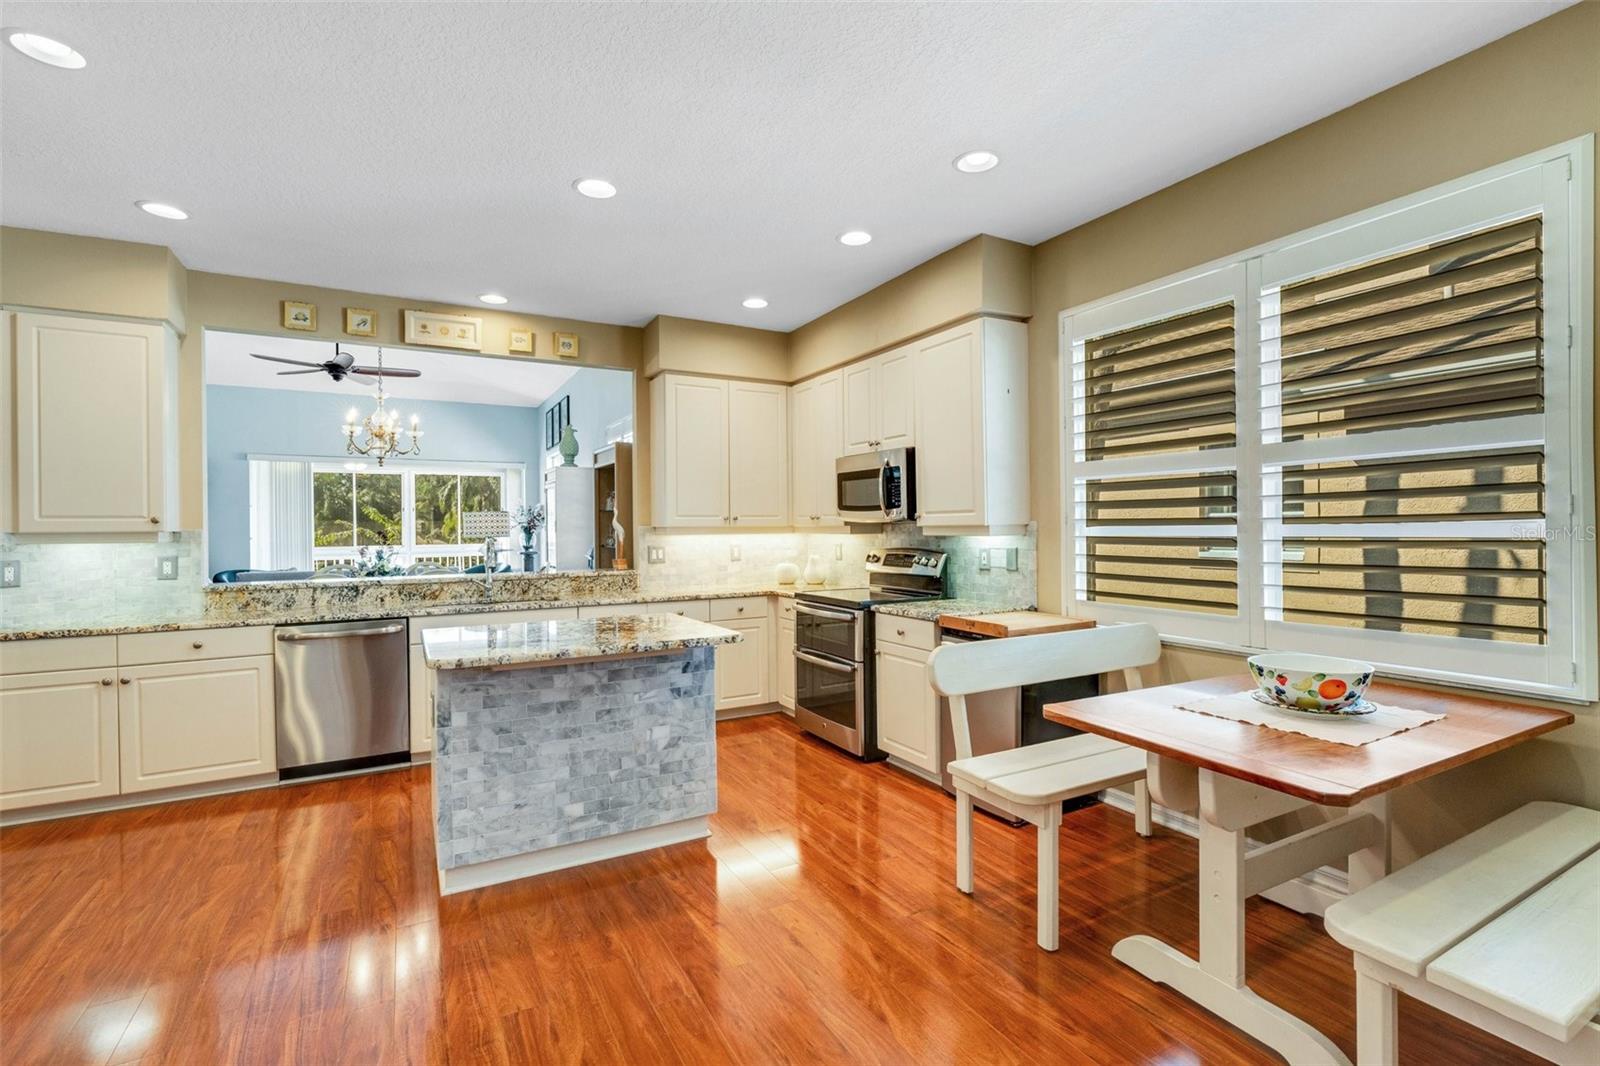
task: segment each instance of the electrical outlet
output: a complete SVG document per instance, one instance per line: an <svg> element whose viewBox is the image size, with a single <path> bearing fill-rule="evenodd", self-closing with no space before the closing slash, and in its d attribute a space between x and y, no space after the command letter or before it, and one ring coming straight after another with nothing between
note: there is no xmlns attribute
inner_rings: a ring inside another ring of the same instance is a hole
<svg viewBox="0 0 1600 1066"><path fill-rule="evenodd" d="M978 572L987 572L993 569L1004 569L1008 571L1016 571L1018 567L1017 548L985 548L978 551Z"/></svg>
<svg viewBox="0 0 1600 1066"><path fill-rule="evenodd" d="M0 588L10 588L19 587L21 583L21 566L19 560L2 560L0 564Z"/></svg>
<svg viewBox="0 0 1600 1066"><path fill-rule="evenodd" d="M739 545L734 544L730 546L730 561L734 562L738 562L742 561L742 550Z"/></svg>
<svg viewBox="0 0 1600 1066"><path fill-rule="evenodd" d="M158 580L176 580L178 576L179 564L178 555L158 556L157 563L157 571L156 576Z"/></svg>
<svg viewBox="0 0 1600 1066"><path fill-rule="evenodd" d="M844 546L841 544L835 544L835 559L838 561L842 561L844 557Z"/></svg>
<svg viewBox="0 0 1600 1066"><path fill-rule="evenodd" d="M649 546L647 549L647 563L652 564L665 564L665 551L664 546Z"/></svg>

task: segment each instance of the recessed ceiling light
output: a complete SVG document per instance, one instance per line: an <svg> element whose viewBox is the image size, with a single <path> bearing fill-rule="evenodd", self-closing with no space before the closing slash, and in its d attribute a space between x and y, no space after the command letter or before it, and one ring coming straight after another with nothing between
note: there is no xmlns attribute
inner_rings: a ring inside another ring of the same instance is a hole
<svg viewBox="0 0 1600 1066"><path fill-rule="evenodd" d="M599 178L586 178L575 181L573 185L575 190L586 197L600 199L607 199L615 196L617 191L615 186L609 182Z"/></svg>
<svg viewBox="0 0 1600 1066"><path fill-rule="evenodd" d="M173 205L154 201L142 200L136 202L136 206L150 214L167 220L185 220L189 218L188 213Z"/></svg>
<svg viewBox="0 0 1600 1066"><path fill-rule="evenodd" d="M503 305L509 302L506 296L496 293L484 293L477 298L483 303L493 305Z"/></svg>
<svg viewBox="0 0 1600 1066"><path fill-rule="evenodd" d="M86 58L68 45L48 37L24 31L15 30L8 33L9 43L18 51L32 59L56 67L66 69L80 69L86 66Z"/></svg>
<svg viewBox="0 0 1600 1066"><path fill-rule="evenodd" d="M870 233L860 230L852 230L841 234L838 238L840 243L849 246L863 246L873 239Z"/></svg>
<svg viewBox="0 0 1600 1066"><path fill-rule="evenodd" d="M1000 161L998 155L993 152L985 150L978 150L965 153L954 160L954 165L957 170L966 173L979 173L987 171L997 166Z"/></svg>
<svg viewBox="0 0 1600 1066"><path fill-rule="evenodd" d="M768 307L768 301L764 298L753 296L743 300L742 304L745 308L752 309L760 309Z"/></svg>

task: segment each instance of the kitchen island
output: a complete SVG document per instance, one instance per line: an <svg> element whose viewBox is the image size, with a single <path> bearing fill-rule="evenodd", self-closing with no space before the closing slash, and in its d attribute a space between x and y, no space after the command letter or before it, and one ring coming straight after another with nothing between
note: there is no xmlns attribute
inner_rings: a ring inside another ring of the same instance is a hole
<svg viewBox="0 0 1600 1066"><path fill-rule="evenodd" d="M436 629L423 633L424 660L434 679L435 752L432 776L440 892L447 894L708 836L707 817L716 809L714 685L714 647L741 640L739 633L677 615L627 615L614 617Z"/></svg>

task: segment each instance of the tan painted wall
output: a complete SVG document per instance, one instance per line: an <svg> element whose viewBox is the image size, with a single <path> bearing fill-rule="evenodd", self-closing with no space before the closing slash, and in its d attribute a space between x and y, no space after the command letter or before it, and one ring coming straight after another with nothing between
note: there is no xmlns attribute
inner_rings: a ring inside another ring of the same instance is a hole
<svg viewBox="0 0 1600 1066"><path fill-rule="evenodd" d="M789 335L789 380L798 380L982 313L1021 318L1031 313L1031 252L1027 246L983 234L951 249L802 326Z"/></svg>
<svg viewBox="0 0 1600 1066"><path fill-rule="evenodd" d="M1035 515L1039 521L1040 604L1050 610L1061 606L1062 516L1060 486L1058 327L1060 311L1590 132L1600 129L1600 3L1583 3L1036 247L1033 268L1030 399ZM1600 807L1600 704L1578 709L1578 725L1404 791L1396 799L1401 857L1426 851L1532 798L1555 798ZM1161 667L1166 679L1207 676L1243 667L1236 658L1169 648Z"/></svg>
<svg viewBox="0 0 1600 1066"><path fill-rule="evenodd" d="M181 263L163 246L6 227L0 229L0 304L171 322L181 334L186 330L186 273Z"/></svg>
<svg viewBox="0 0 1600 1066"><path fill-rule="evenodd" d="M789 335L781 332L662 315L652 320L643 331L643 362L645 375L651 378L664 371L705 374L785 383L789 381Z"/></svg>

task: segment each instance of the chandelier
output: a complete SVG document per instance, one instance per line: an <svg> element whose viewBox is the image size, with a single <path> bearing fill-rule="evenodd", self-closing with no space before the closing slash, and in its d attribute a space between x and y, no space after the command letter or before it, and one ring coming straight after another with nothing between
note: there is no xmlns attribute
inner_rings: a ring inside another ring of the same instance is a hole
<svg viewBox="0 0 1600 1066"><path fill-rule="evenodd" d="M420 455L420 438L423 434L419 427L419 416L412 414L408 429L400 428L401 413L385 408L383 352L379 347L377 357L377 392L375 409L361 423L357 424L358 410L352 407L347 413L343 431L347 438L347 453L374 456L380 468L389 456ZM362 443L357 443L357 432L364 432Z"/></svg>

